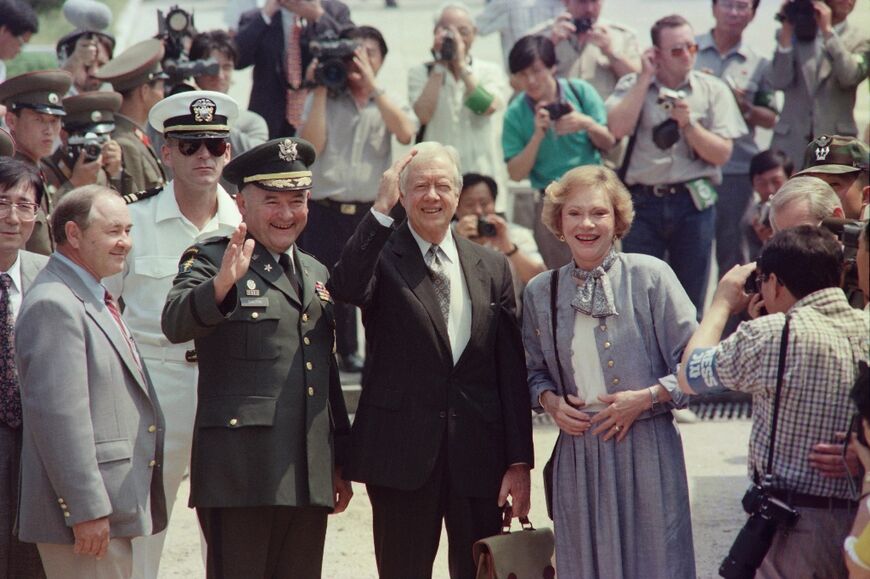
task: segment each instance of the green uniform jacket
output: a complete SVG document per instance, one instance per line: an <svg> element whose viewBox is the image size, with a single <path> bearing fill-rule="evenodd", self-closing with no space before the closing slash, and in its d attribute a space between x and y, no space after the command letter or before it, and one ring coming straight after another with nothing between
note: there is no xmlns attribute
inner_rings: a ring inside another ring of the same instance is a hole
<svg viewBox="0 0 870 579"><path fill-rule="evenodd" d="M220 305L215 302L213 282L229 238L211 238L186 250L162 314L162 329L170 342L179 343L194 339L199 363L198 401L191 461L191 507L310 506L334 507L333 478L334 464L341 464L350 427L334 355L334 321L332 300L326 291L327 269L312 257L295 249L297 271L301 273L302 303L282 269L263 246L256 244L249 270Z"/></svg>
<svg viewBox="0 0 870 579"><path fill-rule="evenodd" d="M147 137L141 128L137 126L135 122L121 114L115 112L115 129L112 134L112 139L118 142L122 149L124 171L133 179L133 191L140 191L164 185L167 179L162 163L156 153L147 143Z"/></svg>
<svg viewBox="0 0 870 579"><path fill-rule="evenodd" d="M37 162L19 150L13 157L30 165L36 165L45 186L45 193L35 220L33 232L25 245L25 250L44 255L50 255L54 249L54 245L50 229L50 213L53 208L52 201L54 193L53 187L46 177L46 171L41 161Z"/></svg>

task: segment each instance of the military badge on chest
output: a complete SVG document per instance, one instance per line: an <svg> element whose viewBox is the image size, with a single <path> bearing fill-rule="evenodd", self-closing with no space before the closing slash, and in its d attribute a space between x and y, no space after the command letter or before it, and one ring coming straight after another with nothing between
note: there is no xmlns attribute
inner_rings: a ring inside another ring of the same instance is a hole
<svg viewBox="0 0 870 579"><path fill-rule="evenodd" d="M315 292L318 296L321 301L329 303L332 303L331 295L330 294L323 283L316 280L314 288Z"/></svg>
<svg viewBox="0 0 870 579"><path fill-rule="evenodd" d="M246 283L246 287L245 292L246 296L252 297L256 297L260 296L260 290L257 288L256 283L253 279L248 279Z"/></svg>

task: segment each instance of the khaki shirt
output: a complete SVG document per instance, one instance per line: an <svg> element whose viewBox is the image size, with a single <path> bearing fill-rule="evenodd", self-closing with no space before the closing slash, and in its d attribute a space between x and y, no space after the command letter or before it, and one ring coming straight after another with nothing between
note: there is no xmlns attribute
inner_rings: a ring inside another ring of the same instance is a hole
<svg viewBox="0 0 870 579"><path fill-rule="evenodd" d="M625 182L630 185L639 184L648 185L681 183L704 177L709 178L715 185L722 182L721 168L709 163L697 155L684 138L680 138L675 145L665 150L659 149L652 140L653 128L670 118L670 113L657 103L660 86L655 78L648 89L641 113L634 150L630 159ZM678 88L686 93L686 99L690 107L692 120L718 136L732 140L747 134L747 128L731 91L724 82L713 76L693 69L689 74L685 83ZM629 74L622 78L605 104L608 110L616 106L636 83L638 74Z"/></svg>
<svg viewBox="0 0 870 579"><path fill-rule="evenodd" d="M588 42L579 45L576 36L556 44L557 75L566 78L580 78L590 83L603 99L607 99L614 89L620 77L615 74L608 59L598 47ZM630 61L639 69L641 65L641 57L636 34L633 30L623 25L599 17L596 26L604 26L611 37L613 52ZM543 24L535 33L549 36L555 21L555 18Z"/></svg>

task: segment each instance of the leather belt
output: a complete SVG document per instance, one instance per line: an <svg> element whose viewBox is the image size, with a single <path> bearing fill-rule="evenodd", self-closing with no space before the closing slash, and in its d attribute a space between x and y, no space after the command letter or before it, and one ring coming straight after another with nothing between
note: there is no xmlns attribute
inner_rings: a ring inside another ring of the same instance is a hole
<svg viewBox="0 0 870 579"><path fill-rule="evenodd" d="M844 510L855 509L858 503L849 499L827 497L777 490L772 490L771 495L785 502L790 506L794 508L808 508L834 510Z"/></svg>
<svg viewBox="0 0 870 579"><path fill-rule="evenodd" d="M373 204L372 202L339 202L328 199L318 199L313 202L337 211L345 215L356 215L357 213L361 213L371 208Z"/></svg>
<svg viewBox="0 0 870 579"><path fill-rule="evenodd" d="M629 188L632 193L645 194L649 194L658 197L665 197L671 195L682 193L687 193L688 189L684 183L675 183L673 184L643 185L639 184L630 186Z"/></svg>

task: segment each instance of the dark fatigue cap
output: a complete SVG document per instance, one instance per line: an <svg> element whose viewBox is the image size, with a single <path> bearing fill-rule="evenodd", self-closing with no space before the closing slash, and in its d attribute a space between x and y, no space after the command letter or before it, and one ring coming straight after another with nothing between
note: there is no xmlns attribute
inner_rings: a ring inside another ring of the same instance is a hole
<svg viewBox="0 0 870 579"><path fill-rule="evenodd" d="M314 163L316 156L315 148L306 140L299 138L280 138L269 141L254 148L231 160L223 169L223 177L228 181L238 186L241 191L245 185L254 184L260 188L272 191L292 191L312 188L312 174L309 168Z"/></svg>
<svg viewBox="0 0 870 579"><path fill-rule="evenodd" d="M0 157L12 157L15 155L16 149L14 140L10 133L0 127Z"/></svg>
<svg viewBox="0 0 870 579"><path fill-rule="evenodd" d="M824 135L817 138L808 145L805 160L805 168L793 176L816 173L835 174L857 173L863 171L867 171L870 163L870 149L867 144L855 137L834 135Z"/></svg>
<svg viewBox="0 0 870 579"><path fill-rule="evenodd" d="M72 76L68 72L58 69L27 72L13 77L0 84L0 102L13 112L26 108L42 113L59 116L65 115L62 98L68 91L72 83Z"/></svg>
<svg viewBox="0 0 870 579"><path fill-rule="evenodd" d="M165 79L169 77L162 71L161 62L164 55L164 48L162 42L157 39L147 39L128 48L119 55L108 62L95 73L95 78L111 83L115 90L122 93L159 79Z"/></svg>
<svg viewBox="0 0 870 579"><path fill-rule="evenodd" d="M193 90L178 93L163 99L153 106L149 114L149 122L154 129L168 137L181 139L226 138L239 114L239 106L233 98L220 92Z"/></svg>
<svg viewBox="0 0 870 579"><path fill-rule="evenodd" d="M76 43L81 37L89 35L95 37L96 40L106 46L109 55L109 59L113 57L114 50L116 43L115 38L111 35L102 31L77 29L63 36L56 44L56 54L59 60L63 61L71 56L75 50Z"/></svg>
<svg viewBox="0 0 870 579"><path fill-rule="evenodd" d="M63 105L68 115L63 120L63 127L68 132L92 132L102 134L109 133L114 130L114 113L119 110L123 99L119 93L108 91L90 91L67 97L63 101Z"/></svg>

